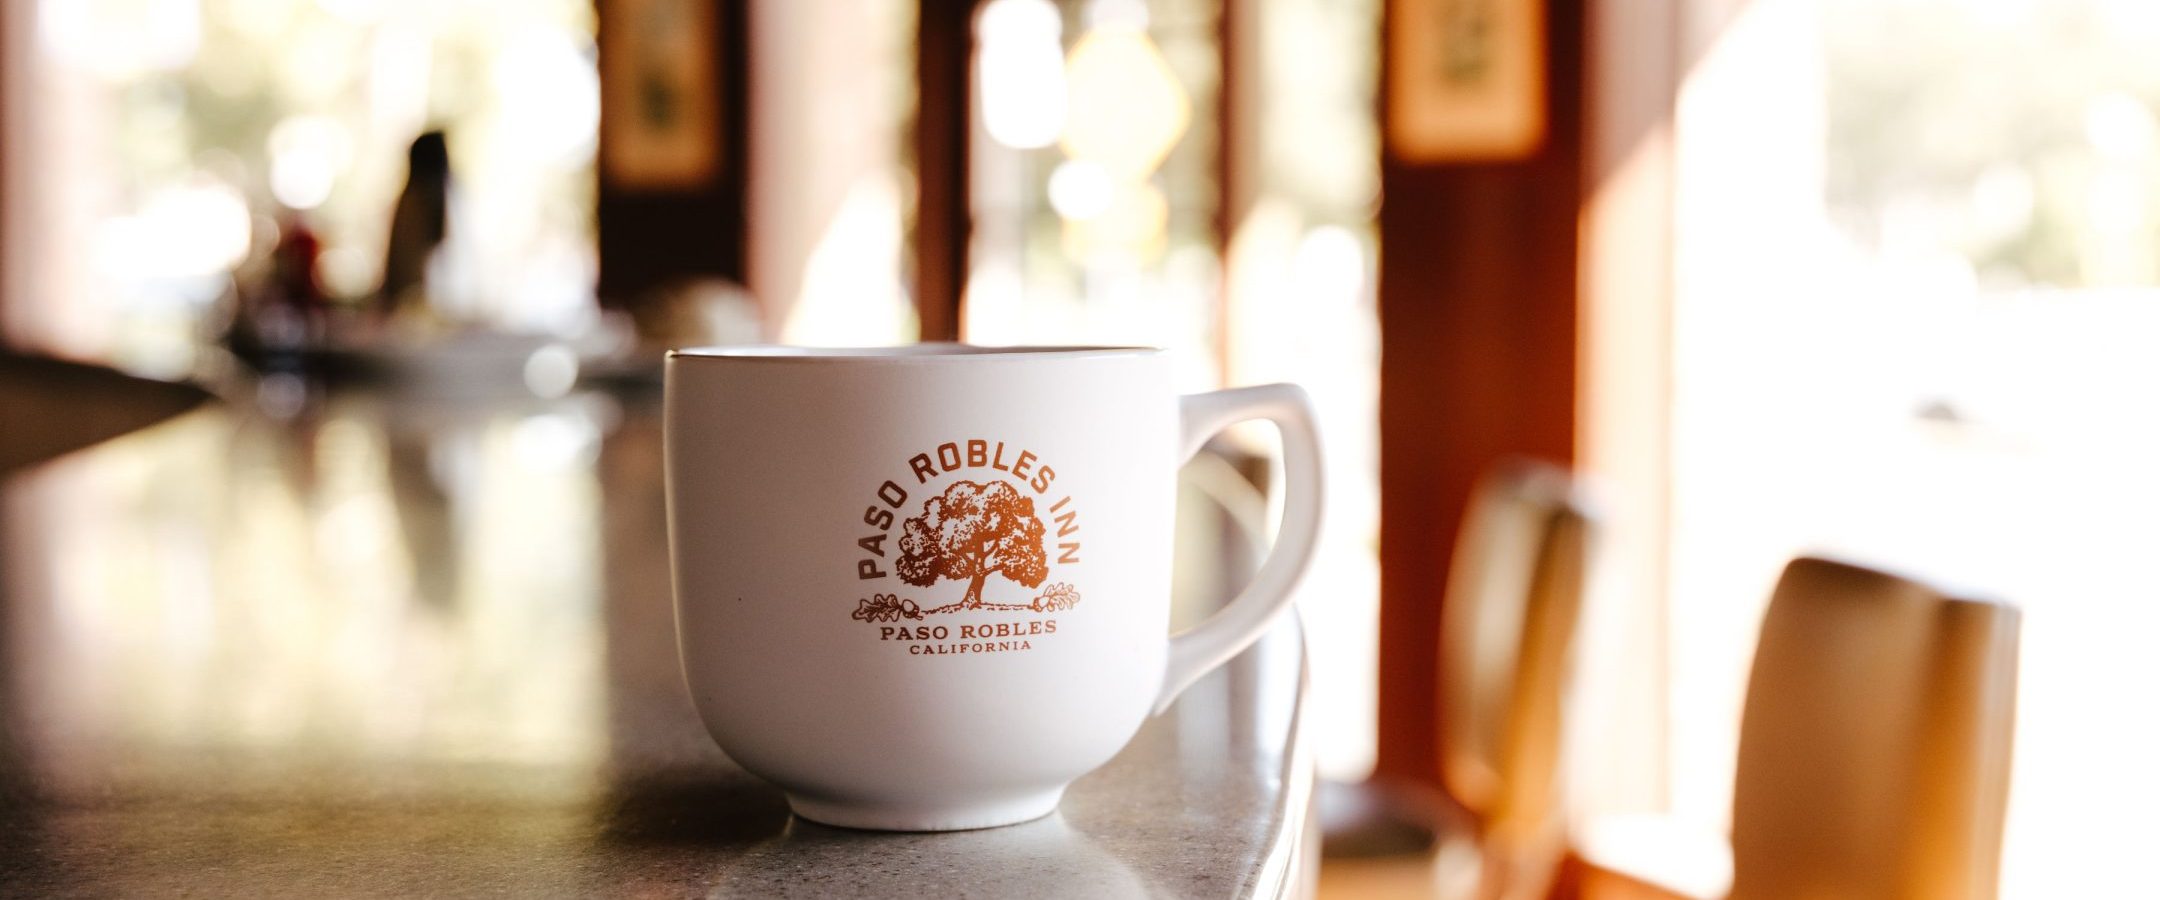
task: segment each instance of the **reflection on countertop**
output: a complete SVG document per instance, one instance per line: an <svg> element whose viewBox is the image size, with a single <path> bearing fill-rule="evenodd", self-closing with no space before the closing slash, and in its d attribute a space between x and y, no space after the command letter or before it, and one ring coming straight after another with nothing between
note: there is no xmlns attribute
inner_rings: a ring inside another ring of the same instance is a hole
<svg viewBox="0 0 2160 900"><path fill-rule="evenodd" d="M734 768L704 735L682 687L673 644L657 413L651 399L582 393L556 400L415 400L350 391L277 407L220 403L9 477L0 493L0 882L0 895L256 894L789 895L1272 896L1298 892L1308 876L1310 763L1295 736L1303 657L1294 623L1197 687L1110 764L1075 785L1058 815L1018 827L945 835L860 834L792 820L777 792ZM1239 541L1181 505L1181 558L1222 558ZM1221 576L1181 571L1181 603L1205 603L1228 589Z"/></svg>

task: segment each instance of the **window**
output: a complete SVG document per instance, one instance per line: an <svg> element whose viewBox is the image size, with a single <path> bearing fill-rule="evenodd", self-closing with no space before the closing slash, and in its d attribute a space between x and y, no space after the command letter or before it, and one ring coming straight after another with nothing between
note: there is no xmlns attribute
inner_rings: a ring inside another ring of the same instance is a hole
<svg viewBox="0 0 2160 900"><path fill-rule="evenodd" d="M566 330L592 316L592 163L598 114L591 3L582 0L44 0L8 6L11 71L6 116L9 185L8 334L19 342L160 375L184 374L229 290L232 272L264 265L281 232L303 222L322 239L320 274L333 297L358 299L378 285L392 206L405 178L408 145L425 129L445 129L454 178L452 240L462 242L457 313L486 324L529 330Z"/></svg>
<svg viewBox="0 0 2160 900"><path fill-rule="evenodd" d="M1183 390L1291 380L1314 394L1325 440L1328 489L1322 543L1298 597L1312 657L1313 701L1307 708L1322 774L1356 780L1371 771L1377 730L1377 326L1374 307L1372 218L1379 188L1374 117L1378 0L1274 0L1252 5L1176 0L991 0L976 19L975 236L964 306L966 339L987 343L1144 343L1168 348L1180 358ZM1240 426L1231 437L1263 453L1274 439L1266 426Z"/></svg>
<svg viewBox="0 0 2160 900"><path fill-rule="evenodd" d="M1708 824L1727 819L1738 718L1755 629L1781 562L1800 551L1828 551L2000 594L2025 609L2018 731L2002 894L2006 897L2101 895L2142 879L2134 863L2160 833L2144 810L2160 800L2160 727L2135 687L2160 683L2149 636L2160 632L2159 526L2150 513L2160 496L2160 160L2160 69L2148 51L2160 37L2160 8L2138 0L2035 2L1963 0L1757 0L1720 24L1685 78L1677 113L1669 617L1670 778L1676 810ZM1690 10L1698 25L1716 20L1702 3Z"/></svg>

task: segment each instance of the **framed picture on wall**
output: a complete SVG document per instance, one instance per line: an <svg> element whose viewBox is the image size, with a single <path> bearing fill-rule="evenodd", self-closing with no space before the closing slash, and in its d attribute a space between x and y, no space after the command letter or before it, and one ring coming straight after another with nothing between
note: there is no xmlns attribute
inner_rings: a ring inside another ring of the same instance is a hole
<svg viewBox="0 0 2160 900"><path fill-rule="evenodd" d="M1546 131L1545 90L1546 51L1543 0L1387 0L1386 137L1388 148L1397 159L1412 163L1489 162L1520 159L1537 152Z"/></svg>
<svg viewBox="0 0 2160 900"><path fill-rule="evenodd" d="M718 71L718 20L715 0L603 0L599 4L599 65L602 79L601 176L610 186L629 189L678 189L708 184L721 166L721 86Z"/></svg>

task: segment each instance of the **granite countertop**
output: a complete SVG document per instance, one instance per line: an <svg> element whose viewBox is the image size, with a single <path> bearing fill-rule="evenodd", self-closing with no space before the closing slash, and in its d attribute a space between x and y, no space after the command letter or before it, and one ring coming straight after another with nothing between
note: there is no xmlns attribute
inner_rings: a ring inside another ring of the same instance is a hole
<svg viewBox="0 0 2160 900"><path fill-rule="evenodd" d="M1272 897L1309 892L1311 763L1296 733L1304 680L1301 638L1293 621L1189 691L1109 765L1077 782L1057 815L1020 826L950 834L894 835L839 830L791 819L777 791L738 770L706 739L682 687L672 645L657 422L637 404L589 394L550 402L423 404L367 396L277 404L284 418L221 403L10 476L0 490L0 895L407 896L411 895ZM1181 516L1181 560L1230 544ZM1228 590L1183 570L1180 597Z"/></svg>

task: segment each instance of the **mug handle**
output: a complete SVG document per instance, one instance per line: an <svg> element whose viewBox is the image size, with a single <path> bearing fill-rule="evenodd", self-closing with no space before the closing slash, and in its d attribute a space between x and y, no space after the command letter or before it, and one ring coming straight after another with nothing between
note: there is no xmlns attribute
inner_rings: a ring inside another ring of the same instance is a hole
<svg viewBox="0 0 2160 900"><path fill-rule="evenodd" d="M1280 383L1215 391L1180 397L1181 437L1179 461L1189 460L1211 436L1235 422L1263 418L1275 423L1281 434L1285 470L1286 500L1275 545L1251 583L1232 601L1199 624L1171 637L1162 689L1153 711L1160 715L1190 685L1255 642L1278 613L1287 608L1293 591L1315 551L1320 524L1322 477L1319 442L1311 400L1300 386Z"/></svg>

